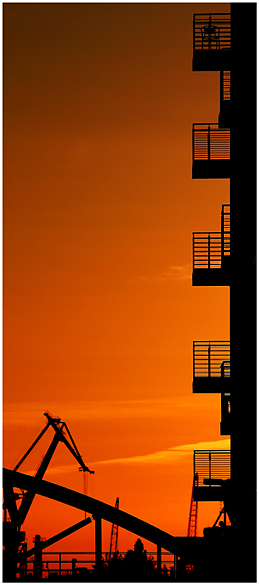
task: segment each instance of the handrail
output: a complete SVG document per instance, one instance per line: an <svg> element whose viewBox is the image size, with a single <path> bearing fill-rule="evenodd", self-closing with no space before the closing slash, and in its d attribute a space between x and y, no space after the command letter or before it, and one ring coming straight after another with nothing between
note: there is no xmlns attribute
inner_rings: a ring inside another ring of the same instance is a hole
<svg viewBox="0 0 259 585"><path fill-rule="evenodd" d="M74 574L80 570L79 564L91 572L93 571L95 564L95 551L47 551L42 553L42 574L46 575L46 576L55 574L61 576ZM161 553L161 559L164 564L174 564L174 554L170 552L162 550ZM27 560L26 567L25 576L32 572L34 560L34 556L33 555ZM147 556L152 557L155 563L157 560L157 550L152 551L147 551ZM102 551L102 558L105 563L108 563L108 557L109 553ZM126 551L120 551L119 556L121 557L126 555ZM17 570L17 575L21 574L21 570ZM63 558L68 555L71 558ZM90 565L89 568L84 565Z"/></svg>
<svg viewBox="0 0 259 585"><path fill-rule="evenodd" d="M193 235L193 269L197 269L206 268L210 269L221 268L221 232L194 232Z"/></svg>
<svg viewBox="0 0 259 585"><path fill-rule="evenodd" d="M229 71L223 71L222 76L223 76L222 81L223 81L222 86L222 100L225 101L230 101L231 99L231 72Z"/></svg>
<svg viewBox="0 0 259 585"><path fill-rule="evenodd" d="M218 124L193 124L192 136L193 148L193 162L197 160L201 161L218 160L230 160L230 129L219 128Z"/></svg>
<svg viewBox="0 0 259 585"><path fill-rule="evenodd" d="M223 258L230 256L230 204L222 204L221 219L221 232L193 232L193 269L218 269L222 267Z"/></svg>
<svg viewBox="0 0 259 585"><path fill-rule="evenodd" d="M223 206L222 204L221 221L221 226L222 246L222 255L227 256L231 255L230 254L230 204L224 204Z"/></svg>
<svg viewBox="0 0 259 585"><path fill-rule="evenodd" d="M230 378L230 341L193 341L193 379L199 377L205 377L209 378L213 377L224 378Z"/></svg>
<svg viewBox="0 0 259 585"><path fill-rule="evenodd" d="M194 475L198 476L197 481L198 487L212 485L210 482L212 480L219 480L223 481L231 478L231 450L195 450L193 454ZM208 485L204 484L204 480L207 480L207 484Z"/></svg>
<svg viewBox="0 0 259 585"><path fill-rule="evenodd" d="M214 50L218 51L222 50L226 51L231 49L231 17L230 13L213 13L211 14L205 13L194 14L193 21L193 50L208 51Z"/></svg>

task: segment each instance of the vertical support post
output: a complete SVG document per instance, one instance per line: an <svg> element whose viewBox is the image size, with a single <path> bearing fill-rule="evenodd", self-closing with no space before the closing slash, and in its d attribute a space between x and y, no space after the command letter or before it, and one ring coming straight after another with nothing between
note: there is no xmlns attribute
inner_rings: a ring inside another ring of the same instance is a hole
<svg viewBox="0 0 259 585"><path fill-rule="evenodd" d="M161 574L161 547L158 543L157 545L157 572L160 577Z"/></svg>
<svg viewBox="0 0 259 585"><path fill-rule="evenodd" d="M178 570L177 564L178 566L178 558L176 554L174 556L174 576L176 580L177 576Z"/></svg>
<svg viewBox="0 0 259 585"><path fill-rule="evenodd" d="M41 581L42 579L42 551L40 539L40 535L36 534L38 535L35 535L35 551L34 560L33 573L33 577L35 581Z"/></svg>
<svg viewBox="0 0 259 585"><path fill-rule="evenodd" d="M208 377L212 376L211 375L211 347L209 342L208 349Z"/></svg>
<svg viewBox="0 0 259 585"><path fill-rule="evenodd" d="M98 573L101 569L102 561L102 534L101 517L98 516L94 518L95 522L95 562L96 570Z"/></svg>
<svg viewBox="0 0 259 585"><path fill-rule="evenodd" d="M26 557L27 549L27 543L24 543L24 558L23 565L24 577L27 578L27 555Z"/></svg>
<svg viewBox="0 0 259 585"><path fill-rule="evenodd" d="M210 160L210 124L208 127L207 141L208 155L208 160Z"/></svg>
<svg viewBox="0 0 259 585"><path fill-rule="evenodd" d="M208 234L208 267L210 270L210 251L211 253L210 246L210 234Z"/></svg>
<svg viewBox="0 0 259 585"><path fill-rule="evenodd" d="M76 564L77 560L76 558L72 558L72 577L75 577L76 573Z"/></svg>
<svg viewBox="0 0 259 585"><path fill-rule="evenodd" d="M59 552L59 575L61 578L61 552Z"/></svg>
<svg viewBox="0 0 259 585"><path fill-rule="evenodd" d="M211 33L212 29L211 24L211 16L209 17L208 32L208 49L211 50Z"/></svg>
<svg viewBox="0 0 259 585"><path fill-rule="evenodd" d="M22 560L20 564L21 569L20 578L22 579L27 578L27 554L26 556L27 550L27 543L24 543L23 542L21 556L22 554Z"/></svg>

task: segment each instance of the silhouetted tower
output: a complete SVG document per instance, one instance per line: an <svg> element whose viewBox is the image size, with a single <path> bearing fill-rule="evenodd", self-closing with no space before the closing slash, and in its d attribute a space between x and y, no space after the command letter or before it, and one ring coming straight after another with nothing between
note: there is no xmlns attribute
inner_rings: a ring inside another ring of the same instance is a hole
<svg viewBox="0 0 259 585"><path fill-rule="evenodd" d="M193 483L191 500L189 516L187 535L188 537L192 537L197 535L197 529L198 507L198 502L199 501L194 498L194 490L197 484L198 476L194 475Z"/></svg>
<svg viewBox="0 0 259 585"><path fill-rule="evenodd" d="M109 558L109 562L113 557L113 556L117 554L118 540L118 525L114 523L112 525L111 534L110 545ZM115 509L117 509L119 508L119 497L116 498Z"/></svg>
<svg viewBox="0 0 259 585"><path fill-rule="evenodd" d="M221 567L226 579L236 581L256 581L256 336L256 80L256 3L231 3L231 14L195 14L193 25L193 71L220 71L220 110L217 123L193 124L193 145L192 178L197 179L230 179L230 203L222 206L220 232L200 232L193 234L193 286L230 286L230 340L218 341L196 341L193 345L193 393L219 393L221 398L221 415L220 434L230 435L231 451L195 451L194 456L194 474L199 476L194 491L194 497L198 500L224 500L224 514L228 514L232 527L223 527L221 544L214 542L212 547L222 560ZM241 512L240 505L241 499L244 504Z"/></svg>

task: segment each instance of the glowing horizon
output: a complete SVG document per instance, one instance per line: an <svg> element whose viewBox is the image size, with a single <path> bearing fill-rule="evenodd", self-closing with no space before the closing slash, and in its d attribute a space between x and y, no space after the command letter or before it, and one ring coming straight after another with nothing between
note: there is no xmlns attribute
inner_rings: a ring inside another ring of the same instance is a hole
<svg viewBox="0 0 259 585"><path fill-rule="evenodd" d="M4 465L11 469L46 423L43 413L47 410L67 423L85 463L97 466L93 481L96 498L112 503L119 495L124 509L179 535L186 533L193 476L191 448L196 445L226 445L229 439L220 436L220 395L192 395L192 341L199 339L229 339L229 291L227 287L192 287L192 231L219 231L221 206L229 202L229 180L191 180L192 123L217 120L219 109L219 72L192 72L192 20L194 12L225 12L229 4L22 4L4 4L4 199L3 204L4 258L4 390L3 395ZM63 526L64 517L53 504L42 502L28 517L24 526L29 540L37 533L47 536ZM66 449L58 448L45 475L81 491L81 478ZM52 435L48 434L26 462L26 469L35 469L46 450ZM214 519L215 506L208 514L208 522ZM128 534L123 541L125 548L132 540ZM104 542L109 540L109 528L104 530ZM80 543L78 535L67 542Z"/></svg>

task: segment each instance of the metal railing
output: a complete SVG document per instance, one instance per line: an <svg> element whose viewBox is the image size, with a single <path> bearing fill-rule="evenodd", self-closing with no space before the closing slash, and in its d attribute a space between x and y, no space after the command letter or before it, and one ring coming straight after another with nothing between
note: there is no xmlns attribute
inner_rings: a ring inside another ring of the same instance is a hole
<svg viewBox="0 0 259 585"><path fill-rule="evenodd" d="M222 247L222 256L230 256L230 204L224 204L223 206L222 204L221 221L221 227Z"/></svg>
<svg viewBox="0 0 259 585"><path fill-rule="evenodd" d="M221 232L194 232L193 235L193 269L198 269L205 268L210 269L221 268Z"/></svg>
<svg viewBox="0 0 259 585"><path fill-rule="evenodd" d="M208 14L194 14L193 23L193 51L202 50L231 50L231 17L230 13L220 13Z"/></svg>
<svg viewBox="0 0 259 585"><path fill-rule="evenodd" d="M231 450L215 450L210 451L202 450L195 450L193 455L194 469L194 473L197 477L197 483L198 487L206 485L206 487L209 485L213 485L213 481L218 479L223 481L231 478ZM205 479L208 483L204 484ZM212 481L212 484L209 482Z"/></svg>
<svg viewBox="0 0 259 585"><path fill-rule="evenodd" d="M193 124L192 138L193 144L193 162L195 161L224 160L230 160L230 129L219 128L218 124Z"/></svg>
<svg viewBox="0 0 259 585"><path fill-rule="evenodd" d="M42 574L43 578L49 578L67 576L75 576L81 573L86 569L92 574L95 566L95 552L63 552L47 551L42 553ZM161 566L165 564L169 569L168 564L175 566L174 565L174 555L167 551L161 550ZM32 556L26 560L26 567L22 576L25 577L33 574L34 557ZM157 550L155 551L147 552L147 556L153 558L154 562L157 563ZM102 559L103 563L108 563L108 552L102 553ZM125 556L126 552L119 552L119 556ZM17 570L17 577L21 577L21 572Z"/></svg>
<svg viewBox="0 0 259 585"><path fill-rule="evenodd" d="M221 220L221 232L197 232L193 233L193 269L218 269L222 267L222 262L223 258L230 255L230 204L222 205Z"/></svg>
<svg viewBox="0 0 259 585"><path fill-rule="evenodd" d="M222 71L221 74L221 84L220 82L221 96L220 94L221 101L230 101L231 99L231 72L229 71Z"/></svg>
<svg viewBox="0 0 259 585"><path fill-rule="evenodd" d="M230 341L193 341L193 379L199 377L217 377L230 378Z"/></svg>

